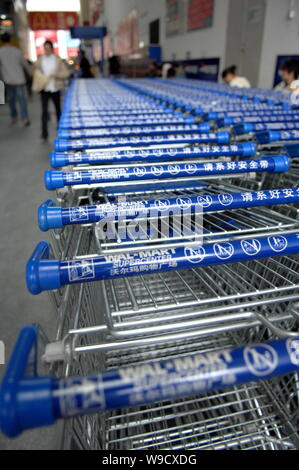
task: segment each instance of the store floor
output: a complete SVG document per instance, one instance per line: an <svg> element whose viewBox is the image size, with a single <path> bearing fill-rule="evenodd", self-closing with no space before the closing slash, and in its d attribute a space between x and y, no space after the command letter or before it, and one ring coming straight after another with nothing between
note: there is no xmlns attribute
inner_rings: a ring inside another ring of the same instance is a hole
<svg viewBox="0 0 299 470"><path fill-rule="evenodd" d="M29 128L24 128L21 123L11 127L7 105L0 105L0 188L1 210L0 237L1 266L0 275L1 306L0 327L0 340L4 341L6 349L6 362L16 339L19 331L22 326L34 323L41 324L50 338L54 338L56 317L46 293L39 296L33 296L27 292L24 273L26 262L37 242L43 239L48 240L48 235L40 232L37 225L37 206L49 196L43 185L43 171L49 167L48 159L52 146L51 140L46 144L40 141L40 110L39 97L35 95L29 104L30 116L32 124ZM55 433L53 428L49 429L45 428L24 433L21 437L11 440L5 438L0 434L0 449L51 449L55 447ZM51 115L50 129L52 138L55 138L55 118ZM5 367L0 365L0 381Z"/></svg>

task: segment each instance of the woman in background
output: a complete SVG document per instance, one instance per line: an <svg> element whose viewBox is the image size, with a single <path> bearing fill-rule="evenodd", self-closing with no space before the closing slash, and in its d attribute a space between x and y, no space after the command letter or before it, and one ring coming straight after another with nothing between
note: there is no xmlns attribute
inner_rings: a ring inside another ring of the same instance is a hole
<svg viewBox="0 0 299 470"><path fill-rule="evenodd" d="M64 80L68 78L70 74L70 72L61 58L54 54L54 47L51 41L47 40L44 44L44 50L45 54L39 57L35 67L44 75L48 78L48 79L44 88L40 93L41 97L42 111L42 133L41 135L42 139L47 140L48 136L48 122L49 118L48 107L49 100L52 100L56 111L57 123L59 121L61 113L61 91L64 87Z"/></svg>
<svg viewBox="0 0 299 470"><path fill-rule="evenodd" d="M227 68L222 72L222 78L225 83L233 87L244 88L250 88L250 83L247 79L247 78L237 75L237 67L235 66L231 66Z"/></svg>

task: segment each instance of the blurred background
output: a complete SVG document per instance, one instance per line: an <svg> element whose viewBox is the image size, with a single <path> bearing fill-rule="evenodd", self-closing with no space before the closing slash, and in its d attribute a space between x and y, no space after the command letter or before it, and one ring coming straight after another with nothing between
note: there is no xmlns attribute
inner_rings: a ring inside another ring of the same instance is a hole
<svg viewBox="0 0 299 470"><path fill-rule="evenodd" d="M38 56L43 54L43 42L49 38L54 44L56 53L63 59L67 61L70 67L75 67L79 49L83 48L95 74L107 75L114 70L115 62L120 64L119 72L129 77L140 77L148 75L150 64L175 63L179 68L178 73L183 76L213 80L218 80L220 72L227 66L236 65L239 75L247 77L253 87L271 88L280 81L280 68L287 58L299 58L298 44L299 40L299 2L295 0L155 0L149 2L145 0L46 0L42 2L35 0L0 0L0 33L7 32L12 33L14 45L19 45L28 61L35 62ZM98 26L106 28L102 39L78 39L75 32L69 29L76 26Z"/></svg>

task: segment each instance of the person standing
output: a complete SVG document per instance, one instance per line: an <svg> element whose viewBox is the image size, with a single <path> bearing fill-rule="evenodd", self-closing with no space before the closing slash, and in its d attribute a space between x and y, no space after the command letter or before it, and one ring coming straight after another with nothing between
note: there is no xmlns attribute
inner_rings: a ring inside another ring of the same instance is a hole
<svg viewBox="0 0 299 470"><path fill-rule="evenodd" d="M237 72L237 68L236 66L232 66L227 68L222 72L222 78L225 83L233 87L242 88L250 88L251 86L249 81L247 78L240 76L235 72Z"/></svg>
<svg viewBox="0 0 299 470"><path fill-rule="evenodd" d="M16 101L19 103L21 119L23 120L25 127L30 125L28 114L28 110L26 98L26 79L25 70L29 76L30 74L30 69L27 62L24 58L21 50L11 44L11 39L9 33L4 33L1 38L3 45L0 49L0 68L1 76L4 82L7 96L7 102L10 108L11 122L13 124L17 123L18 119L18 113L16 105Z"/></svg>
<svg viewBox="0 0 299 470"><path fill-rule="evenodd" d="M279 84L274 87L274 90L277 91L289 92L291 84L298 79L299 75L299 61L295 59L287 59L283 64L281 68L281 76L282 80Z"/></svg>
<svg viewBox="0 0 299 470"><path fill-rule="evenodd" d="M48 109L49 99L53 102L55 109L58 124L61 113L61 91L64 86L63 80L68 79L70 72L61 58L54 54L54 47L51 41L47 40L44 44L44 55L40 56L35 66L35 69L40 71L43 75L47 77L46 84L40 93L42 109L42 132L41 136L43 140L48 140L48 124L49 116Z"/></svg>

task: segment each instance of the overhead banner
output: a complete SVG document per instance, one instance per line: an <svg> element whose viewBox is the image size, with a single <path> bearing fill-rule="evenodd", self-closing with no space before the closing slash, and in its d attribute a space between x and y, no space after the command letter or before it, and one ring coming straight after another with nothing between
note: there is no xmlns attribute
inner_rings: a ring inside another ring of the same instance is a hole
<svg viewBox="0 0 299 470"><path fill-rule="evenodd" d="M187 26L188 31L210 27L213 25L214 7L214 0L189 0L188 3Z"/></svg>
<svg viewBox="0 0 299 470"><path fill-rule="evenodd" d="M78 12L29 12L28 16L29 20L29 24L30 28L34 31L41 30L67 30L73 27L78 25Z"/></svg>
<svg viewBox="0 0 299 470"><path fill-rule="evenodd" d="M122 19L118 25L117 33L117 37L116 50L117 55L124 55L129 54L138 49L139 45L139 40L138 17L138 9L133 9L126 17Z"/></svg>
<svg viewBox="0 0 299 470"><path fill-rule="evenodd" d="M104 0L89 0L89 12L90 24L92 25L96 25L104 11Z"/></svg>

